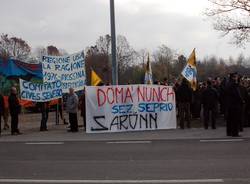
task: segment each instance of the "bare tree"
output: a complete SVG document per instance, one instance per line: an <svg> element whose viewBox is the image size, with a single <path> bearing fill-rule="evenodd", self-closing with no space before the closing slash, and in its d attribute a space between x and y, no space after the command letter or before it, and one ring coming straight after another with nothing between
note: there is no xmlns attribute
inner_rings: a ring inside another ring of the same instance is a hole
<svg viewBox="0 0 250 184"><path fill-rule="evenodd" d="M150 52L145 49L142 49L138 51L139 63L140 65L142 62L143 68L145 63L146 65L148 55L149 53Z"/></svg>
<svg viewBox="0 0 250 184"><path fill-rule="evenodd" d="M155 62L153 66L152 67L153 72L158 80L162 80L164 78L168 78L169 80L172 76L171 77L172 69L172 64L174 60L174 51L165 45L164 44L160 46L159 46L157 50L154 52L153 57Z"/></svg>
<svg viewBox="0 0 250 184"><path fill-rule="evenodd" d="M47 51L48 55L59 56L61 55L58 48L52 45L48 46L47 47Z"/></svg>
<svg viewBox="0 0 250 184"><path fill-rule="evenodd" d="M96 46L100 53L109 55L111 51L110 49L111 45L111 36L107 34L108 35L102 36L100 36L96 42Z"/></svg>
<svg viewBox="0 0 250 184"><path fill-rule="evenodd" d="M135 50L131 47L125 36L118 35L117 38L117 59L119 66L119 72L125 72L123 71L129 67L127 66L131 66L133 63L135 59L135 57L137 57Z"/></svg>
<svg viewBox="0 0 250 184"><path fill-rule="evenodd" d="M128 68L129 66L133 65L134 61L136 60L138 56L136 51L131 47L125 36L119 35L117 37L116 51L117 55L118 69L119 79L119 83L126 83L127 76L125 76L125 72ZM105 55L108 58L112 57L111 56L111 37L110 35L106 35L104 36L100 36L96 42L96 46L93 46L88 49L88 52L92 52L92 53Z"/></svg>
<svg viewBox="0 0 250 184"><path fill-rule="evenodd" d="M209 0L212 4L211 8L206 9L205 13L207 16L212 18L213 20L214 29L220 31L224 37L229 34L232 34L232 43L237 44L235 45L241 46L250 41L249 35L250 33L250 24L249 20L250 12L250 0Z"/></svg>
<svg viewBox="0 0 250 184"><path fill-rule="evenodd" d="M0 57L7 59L10 58L18 59L19 60L24 61L29 57L31 50L30 46L24 40L20 38L14 37L9 38L8 34L2 34L0 40Z"/></svg>

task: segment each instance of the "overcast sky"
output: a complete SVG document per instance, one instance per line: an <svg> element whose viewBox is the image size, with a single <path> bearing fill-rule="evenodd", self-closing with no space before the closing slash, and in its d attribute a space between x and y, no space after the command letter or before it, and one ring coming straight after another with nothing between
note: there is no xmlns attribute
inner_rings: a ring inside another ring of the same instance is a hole
<svg viewBox="0 0 250 184"><path fill-rule="evenodd" d="M220 34L213 30L211 23L203 15L204 9L209 6L208 0L115 0L116 16L116 33L126 36L131 46L138 50L145 48L152 51L162 44L164 44L182 54L189 55L195 46L198 58L214 55L227 59L230 56L237 57L239 53L243 53L246 57L250 56L249 44L243 49L230 44L228 38L220 38ZM7 33L12 36L20 37L28 42L29 45L34 48L40 46L54 45L60 48L66 49L70 53L76 52L86 48L88 46L94 45L99 36L110 33L109 0L0 0L0 33Z"/></svg>

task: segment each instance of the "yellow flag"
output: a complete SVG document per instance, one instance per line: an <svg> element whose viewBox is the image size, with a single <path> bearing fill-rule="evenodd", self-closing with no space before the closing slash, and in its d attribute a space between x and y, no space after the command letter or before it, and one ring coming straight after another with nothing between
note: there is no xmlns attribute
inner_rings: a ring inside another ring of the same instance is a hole
<svg viewBox="0 0 250 184"><path fill-rule="evenodd" d="M192 87L193 91L195 91L197 87L197 76L196 59L195 50L194 48L190 56L189 57L187 64L183 70L181 74L182 74L182 76L186 78L190 83L191 85L191 89Z"/></svg>
<svg viewBox="0 0 250 184"><path fill-rule="evenodd" d="M194 67L196 68L196 60L195 49L193 49L193 50L190 56L189 55L188 63Z"/></svg>
<svg viewBox="0 0 250 184"><path fill-rule="evenodd" d="M102 82L101 78L97 75L95 71L92 69L91 72L91 86L96 86L101 82Z"/></svg>

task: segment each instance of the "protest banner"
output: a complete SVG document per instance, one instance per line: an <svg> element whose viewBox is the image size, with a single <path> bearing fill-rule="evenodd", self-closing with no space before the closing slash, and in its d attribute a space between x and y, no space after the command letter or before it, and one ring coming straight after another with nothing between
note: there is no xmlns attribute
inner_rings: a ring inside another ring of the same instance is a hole
<svg viewBox="0 0 250 184"><path fill-rule="evenodd" d="M55 99L61 98L62 96L61 81L50 82L42 83L34 83L20 79L19 78L20 88L20 93L21 99L26 100L37 102L44 102L49 101Z"/></svg>
<svg viewBox="0 0 250 184"><path fill-rule="evenodd" d="M75 92L76 91L84 89L86 77L85 69L84 52L80 52L75 54L63 56L42 56L43 76L43 81L46 82L53 82L57 80L61 80L62 84L62 89L63 93L67 93L69 88L74 88Z"/></svg>
<svg viewBox="0 0 250 184"><path fill-rule="evenodd" d="M122 86L86 86L86 123L87 121L86 130L87 133L119 132L128 131L142 131L147 130L168 129L172 129L176 128L176 111L175 94L173 89L171 86L149 85L126 85Z"/></svg>

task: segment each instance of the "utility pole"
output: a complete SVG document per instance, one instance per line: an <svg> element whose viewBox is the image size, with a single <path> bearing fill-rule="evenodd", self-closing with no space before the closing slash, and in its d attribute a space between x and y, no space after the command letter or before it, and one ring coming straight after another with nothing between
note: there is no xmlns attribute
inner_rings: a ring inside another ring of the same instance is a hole
<svg viewBox="0 0 250 184"><path fill-rule="evenodd" d="M111 32L111 38L112 52L111 50L112 54L112 85L118 85L118 66L116 58L116 40L115 23L115 13L114 4L114 0L110 0L110 16Z"/></svg>

